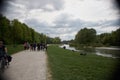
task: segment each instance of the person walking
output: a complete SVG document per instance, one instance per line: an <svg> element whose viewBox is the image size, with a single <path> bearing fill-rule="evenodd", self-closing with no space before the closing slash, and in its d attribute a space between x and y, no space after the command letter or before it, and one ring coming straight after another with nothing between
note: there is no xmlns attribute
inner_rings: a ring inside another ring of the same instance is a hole
<svg viewBox="0 0 120 80"><path fill-rule="evenodd" d="M33 45L33 49L35 52L36 48L36 43L34 43Z"/></svg>

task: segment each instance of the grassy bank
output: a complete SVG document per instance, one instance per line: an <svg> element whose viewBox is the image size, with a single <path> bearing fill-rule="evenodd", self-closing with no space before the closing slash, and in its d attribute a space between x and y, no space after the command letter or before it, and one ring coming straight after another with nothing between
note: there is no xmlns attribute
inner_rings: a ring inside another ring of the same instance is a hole
<svg viewBox="0 0 120 80"><path fill-rule="evenodd" d="M13 54L15 53L23 50L23 45L14 45L16 46L12 45L8 45L6 46L8 50L8 54L12 55Z"/></svg>
<svg viewBox="0 0 120 80"><path fill-rule="evenodd" d="M69 51L71 50L65 50L56 46L49 46L48 49L47 53L48 55L48 59L49 63L48 61L51 70L52 78L54 80L110 80L113 75L116 66L115 66L117 62L117 59L107 58L95 55L96 54L87 54L86 56L80 55L78 54L80 53Z"/></svg>

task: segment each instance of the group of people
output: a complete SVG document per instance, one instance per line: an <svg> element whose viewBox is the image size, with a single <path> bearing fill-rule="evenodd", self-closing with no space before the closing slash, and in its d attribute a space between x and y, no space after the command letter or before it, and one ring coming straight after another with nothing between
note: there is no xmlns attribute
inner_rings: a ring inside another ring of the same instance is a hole
<svg viewBox="0 0 120 80"><path fill-rule="evenodd" d="M36 51L37 50L38 51L43 50L47 50L47 44L43 43L30 43L29 45L29 42L25 42L24 45L24 50Z"/></svg>

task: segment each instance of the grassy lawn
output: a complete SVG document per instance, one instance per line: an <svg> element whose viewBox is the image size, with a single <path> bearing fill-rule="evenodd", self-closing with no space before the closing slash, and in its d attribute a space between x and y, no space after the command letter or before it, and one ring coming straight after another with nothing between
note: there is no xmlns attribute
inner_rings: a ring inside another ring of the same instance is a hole
<svg viewBox="0 0 120 80"><path fill-rule="evenodd" d="M49 61L48 63L51 70L52 78L54 80L110 80L115 70L115 66L117 62L117 59L107 58L95 55L96 54L87 54L86 56L80 55L78 54L80 53L69 51L71 50L67 50L51 45L53 46L49 46L48 49L47 53L48 55L48 61Z"/></svg>
<svg viewBox="0 0 120 80"><path fill-rule="evenodd" d="M14 45L16 46L10 45L8 45L6 46L8 50L8 54L12 55L13 54L17 52L22 51L24 49L23 46L24 45Z"/></svg>

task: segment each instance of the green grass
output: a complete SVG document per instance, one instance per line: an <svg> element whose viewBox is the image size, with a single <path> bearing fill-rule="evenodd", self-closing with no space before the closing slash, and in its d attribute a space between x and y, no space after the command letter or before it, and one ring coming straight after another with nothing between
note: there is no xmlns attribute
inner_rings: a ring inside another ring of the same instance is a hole
<svg viewBox="0 0 120 80"><path fill-rule="evenodd" d="M48 55L48 61L49 61L48 63L51 70L52 78L54 80L110 80L110 79L112 76L115 70L115 66L117 62L117 59L107 58L95 55L96 54L87 54L86 56L80 55L78 54L80 53L69 51L71 50L65 50L56 46L52 46L54 45L50 46L49 45L47 53Z"/></svg>
<svg viewBox="0 0 120 80"><path fill-rule="evenodd" d="M14 45L16 46L12 45L7 45L6 48L7 46L8 54L10 54L11 55L15 53L23 50L23 45Z"/></svg>

